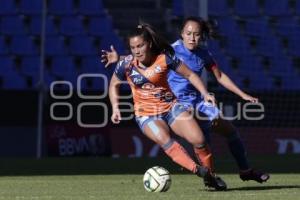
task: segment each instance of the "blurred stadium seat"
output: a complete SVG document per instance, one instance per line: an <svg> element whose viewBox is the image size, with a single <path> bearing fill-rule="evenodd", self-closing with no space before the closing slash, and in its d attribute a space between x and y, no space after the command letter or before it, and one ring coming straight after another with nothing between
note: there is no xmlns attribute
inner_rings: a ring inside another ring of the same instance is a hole
<svg viewBox="0 0 300 200"><path fill-rule="evenodd" d="M19 10L20 8L20 13L28 15L40 15L42 13L43 5L43 1L41 0L21 0Z"/></svg>
<svg viewBox="0 0 300 200"><path fill-rule="evenodd" d="M242 17L249 17L258 16L260 13L260 8L257 0L235 0L234 3L234 14L235 14Z"/></svg>
<svg viewBox="0 0 300 200"><path fill-rule="evenodd" d="M15 4L15 1L9 0L2 0L1 2L0 11L0 15L12 15L17 13L17 8Z"/></svg>
<svg viewBox="0 0 300 200"><path fill-rule="evenodd" d="M210 0L208 4L208 11L210 15L215 16L225 16L230 14L230 6L229 8L227 0L221 0L223 1L215 0Z"/></svg>
<svg viewBox="0 0 300 200"><path fill-rule="evenodd" d="M72 0L49 0L48 6L48 10L50 14L57 15L71 15L75 14L75 10L73 2L75 2Z"/></svg>
<svg viewBox="0 0 300 200"><path fill-rule="evenodd" d="M80 0L79 3L78 11L80 14L87 15L96 15L94 16L105 15L104 8L102 0L90 0L88 1L84 0Z"/></svg>
<svg viewBox="0 0 300 200"><path fill-rule="evenodd" d="M291 15L291 10L289 6L289 1L285 0L275 0L277 1L269 0L264 0L263 9L264 7L264 14L268 16L282 16Z"/></svg>

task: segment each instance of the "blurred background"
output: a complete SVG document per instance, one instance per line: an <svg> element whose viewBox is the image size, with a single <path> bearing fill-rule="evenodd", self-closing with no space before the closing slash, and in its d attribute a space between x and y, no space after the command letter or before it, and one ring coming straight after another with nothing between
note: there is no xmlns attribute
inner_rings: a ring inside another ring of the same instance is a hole
<svg viewBox="0 0 300 200"><path fill-rule="evenodd" d="M284 156L292 155L299 156L300 152L300 23L300 0L193 0L189 1L179 0L122 0L0 0L0 157L7 158L22 159L28 158L87 157L124 158L155 157L163 155L159 148L144 137L133 120L127 120L116 126L111 124L110 119L111 110L107 94L107 86L115 66L105 69L100 60L101 49L109 49L111 43L121 55L129 53L126 41L127 31L136 26L139 19L152 24L172 43L178 38L179 28L183 18L192 15L215 20L221 37L206 43L219 65L242 89L259 98L264 106L264 119L257 121L248 121L243 118L232 120L240 131L248 150L249 155L264 158L277 155ZM244 103L236 96L218 85L213 78L207 75L207 84L210 91L215 93L219 102L224 104L223 109L224 115L233 117ZM228 153L225 139L213 134L213 149L218 158L226 157ZM126 103L131 102L130 98L124 100L124 108L131 109ZM128 86L121 89L123 94L129 94Z"/></svg>

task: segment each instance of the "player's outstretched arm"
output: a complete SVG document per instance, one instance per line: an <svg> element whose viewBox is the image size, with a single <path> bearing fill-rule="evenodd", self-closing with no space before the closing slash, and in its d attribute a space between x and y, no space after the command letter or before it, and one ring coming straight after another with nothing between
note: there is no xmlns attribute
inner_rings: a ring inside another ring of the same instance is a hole
<svg viewBox="0 0 300 200"><path fill-rule="evenodd" d="M113 75L110 82L109 89L109 96L112 108L112 114L111 118L112 122L116 124L120 123L121 117L120 111L119 108L119 88L121 81L117 78L115 74L113 74Z"/></svg>
<svg viewBox="0 0 300 200"><path fill-rule="evenodd" d="M110 51L105 50L101 50L101 62L104 63L105 63L105 68L114 63L118 62L119 60L119 56L117 52L114 48L112 44L110 47Z"/></svg>
<svg viewBox="0 0 300 200"><path fill-rule="evenodd" d="M252 103L256 103L258 102L258 98L254 97L251 96L240 89L227 75L218 68L213 68L215 69L212 69L214 75L219 83L227 89L231 91L239 96L243 99L247 101L254 102Z"/></svg>
<svg viewBox="0 0 300 200"><path fill-rule="evenodd" d="M182 64L177 68L176 72L178 73L190 81L195 88L201 93L204 98L205 101L208 102L212 103L215 107L216 103L216 101L214 96L209 94L203 82L199 76L188 68L184 63L180 63Z"/></svg>
<svg viewBox="0 0 300 200"><path fill-rule="evenodd" d="M120 60L124 59L127 56L123 55L119 55L117 51L114 48L112 44L110 47L110 51L105 50L101 50L101 62L104 63L105 63L105 68L109 67L108 66L117 62Z"/></svg>

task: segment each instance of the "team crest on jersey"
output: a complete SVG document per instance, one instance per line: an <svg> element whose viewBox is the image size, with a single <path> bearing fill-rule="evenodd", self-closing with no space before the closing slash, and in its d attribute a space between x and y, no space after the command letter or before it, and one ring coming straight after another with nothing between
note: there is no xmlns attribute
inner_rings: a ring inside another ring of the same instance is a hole
<svg viewBox="0 0 300 200"><path fill-rule="evenodd" d="M155 70L154 68L155 73L160 73L161 71L161 67L162 66L159 65L155 66Z"/></svg>
<svg viewBox="0 0 300 200"><path fill-rule="evenodd" d="M146 83L142 85L142 89L150 89L148 90L153 89L156 87L151 83Z"/></svg>

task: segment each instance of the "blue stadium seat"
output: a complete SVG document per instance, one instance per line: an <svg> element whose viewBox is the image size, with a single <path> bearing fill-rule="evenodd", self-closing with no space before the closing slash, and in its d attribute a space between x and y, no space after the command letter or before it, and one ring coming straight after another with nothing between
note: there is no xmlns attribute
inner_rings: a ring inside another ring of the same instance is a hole
<svg viewBox="0 0 300 200"><path fill-rule="evenodd" d="M215 20L217 20L218 24L219 33L222 35L228 35L235 34L235 33L239 34L239 28L236 22L233 18L229 17L219 17ZM234 32L232 31L235 30Z"/></svg>
<svg viewBox="0 0 300 200"><path fill-rule="evenodd" d="M103 65L100 61L100 57L98 56L85 56L84 58L83 56L82 63L81 72L86 73L98 73L105 70Z"/></svg>
<svg viewBox="0 0 300 200"><path fill-rule="evenodd" d="M1 20L1 27L0 29L2 34L17 35L22 35L26 34L25 27L24 25L21 17L16 15L11 15L13 16L3 16Z"/></svg>
<svg viewBox="0 0 300 200"><path fill-rule="evenodd" d="M26 81L25 81L24 77L23 77L15 72L15 71L12 72L3 77L3 86L5 89L14 90L21 90L26 89L27 85Z"/></svg>
<svg viewBox="0 0 300 200"><path fill-rule="evenodd" d="M247 55L251 53L251 48L246 38L245 38L238 34L227 37L226 45L225 47L226 53L227 53L232 56L243 56Z"/></svg>
<svg viewBox="0 0 300 200"><path fill-rule="evenodd" d="M25 36L15 36L12 38L11 45L11 53L19 55L37 55L39 52L37 47L32 40L31 37Z"/></svg>
<svg viewBox="0 0 300 200"><path fill-rule="evenodd" d="M49 0L49 6L48 8L49 14L58 15L70 15L75 14L74 6L73 4L73 0Z"/></svg>
<svg viewBox="0 0 300 200"><path fill-rule="evenodd" d="M101 50L96 50L94 46L93 45L91 38L83 36L72 36L70 42L70 51L72 55L96 55Z"/></svg>
<svg viewBox="0 0 300 200"><path fill-rule="evenodd" d="M35 77L37 79L39 77L40 65L40 57L38 56L26 56L22 58L21 67L21 73L27 76Z"/></svg>
<svg viewBox="0 0 300 200"><path fill-rule="evenodd" d="M219 16L224 16L230 14L230 9L227 3L227 0L209 0L208 3L208 15Z"/></svg>
<svg viewBox="0 0 300 200"><path fill-rule="evenodd" d="M264 56L277 56L283 54L283 48L278 38L274 36L270 35L269 36L263 37L258 38L256 44L256 48L257 54Z"/></svg>
<svg viewBox="0 0 300 200"><path fill-rule="evenodd" d="M294 73L293 65L292 64L291 60L287 57L283 55L278 55L280 56L277 56L270 58L270 66L269 73L272 75L279 75L283 76L286 75L290 76L290 74Z"/></svg>
<svg viewBox="0 0 300 200"><path fill-rule="evenodd" d="M259 11L259 6L257 0L235 0L234 3L234 14L238 15L242 17L247 17L258 16L260 14Z"/></svg>
<svg viewBox="0 0 300 200"><path fill-rule="evenodd" d="M181 17L184 16L184 9L183 0L173 0L172 3L172 14L175 16Z"/></svg>
<svg viewBox="0 0 300 200"><path fill-rule="evenodd" d="M90 34L94 36L104 36L108 35L113 31L113 27L112 22L110 18L102 17L91 17L90 20L88 29L89 33Z"/></svg>
<svg viewBox="0 0 300 200"><path fill-rule="evenodd" d="M215 59L217 63L219 68L226 73L231 74L232 74L232 69L231 64L229 60L224 54L220 53L217 53L213 54L213 56Z"/></svg>
<svg viewBox="0 0 300 200"><path fill-rule="evenodd" d="M29 30L30 34L35 35L40 35L42 30L42 18L37 16L38 17L33 17L31 18ZM57 27L55 25L52 17L47 17L46 20L46 35L58 35Z"/></svg>
<svg viewBox="0 0 300 200"><path fill-rule="evenodd" d="M265 37L271 34L271 32L268 24L266 20L261 19L259 20L252 20L246 21L245 32L246 35L253 36L261 36L261 37L265 36Z"/></svg>
<svg viewBox="0 0 300 200"><path fill-rule="evenodd" d="M85 32L81 19L75 16L67 16L69 17L64 17L61 19L60 26L60 32L63 34L68 36L81 35L85 34Z"/></svg>
<svg viewBox="0 0 300 200"><path fill-rule="evenodd" d="M252 75L254 74L249 74L250 83L250 87L249 88L256 90L264 90L277 89L274 85L272 79L264 73L259 73L261 74Z"/></svg>
<svg viewBox="0 0 300 200"><path fill-rule="evenodd" d="M9 74L14 72L14 65L13 61L10 57L4 56L0 56L0 61L1 65L0 70L0 76L5 76Z"/></svg>
<svg viewBox="0 0 300 200"><path fill-rule="evenodd" d="M299 16L300 14L300 0L296 0L295 13L295 15Z"/></svg>
<svg viewBox="0 0 300 200"><path fill-rule="evenodd" d="M0 15L13 15L17 13L17 8L15 4L15 1L11 0L1 0L0 13Z"/></svg>
<svg viewBox="0 0 300 200"><path fill-rule="evenodd" d="M294 35L293 35L289 37L288 44L288 53L293 56L297 56L300 57L300 45L299 47L300 42L299 35L298 36Z"/></svg>
<svg viewBox="0 0 300 200"><path fill-rule="evenodd" d="M270 16L278 16L291 15L291 10L289 6L289 1L285 0L275 0L277 1L271 0L264 0L264 6L263 4L264 10L264 14Z"/></svg>
<svg viewBox="0 0 300 200"><path fill-rule="evenodd" d="M31 15L40 15L42 13L43 7L43 2L45 1L41 0L21 0L20 5L20 11L22 14Z"/></svg>
<svg viewBox="0 0 300 200"><path fill-rule="evenodd" d="M0 36L0 55L4 55L8 53L8 48L6 44L5 39L3 36Z"/></svg>
<svg viewBox="0 0 300 200"><path fill-rule="evenodd" d="M99 16L100 15L104 15L104 8L102 0L90 0L88 1L84 0L80 0L79 3L78 11L80 14L87 15L95 15Z"/></svg>
<svg viewBox="0 0 300 200"><path fill-rule="evenodd" d="M210 40L208 41L208 45L207 47L210 52L214 55L214 54L221 53L221 49L218 41L214 40Z"/></svg>
<svg viewBox="0 0 300 200"><path fill-rule="evenodd" d="M247 74L258 75L262 73L263 69L262 65L261 64L259 59L255 56L253 56L249 53L248 55L245 55L240 58L239 61L238 67L239 73L243 74Z"/></svg>
<svg viewBox="0 0 300 200"><path fill-rule="evenodd" d="M103 39L101 41L99 50L101 50L110 49L110 45L113 45L115 49L119 52L124 53L125 51L124 42L119 38L115 32L113 32L109 35L111 36L107 36Z"/></svg>
<svg viewBox="0 0 300 200"><path fill-rule="evenodd" d="M49 56L61 55L65 55L68 54L68 50L66 46L65 45L64 38L60 36L47 36L45 42L45 54Z"/></svg>
<svg viewBox="0 0 300 200"><path fill-rule="evenodd" d="M69 56L56 56L52 58L51 73L58 76L67 77L67 75L73 71L75 71L75 66L73 61L73 57Z"/></svg>
<svg viewBox="0 0 300 200"><path fill-rule="evenodd" d="M114 70L113 67L106 69L105 69L103 65L100 61L100 57L94 56L86 56L88 57L83 57L82 64L82 74L100 75L104 75L106 78L106 82L109 83L109 81L112 75ZM81 87L86 90L86 89L95 90L103 90L104 88L104 82L103 78L97 77L91 77L87 79L87 78L82 79L81 83ZM87 81L88 79L89 81L89 82Z"/></svg>

